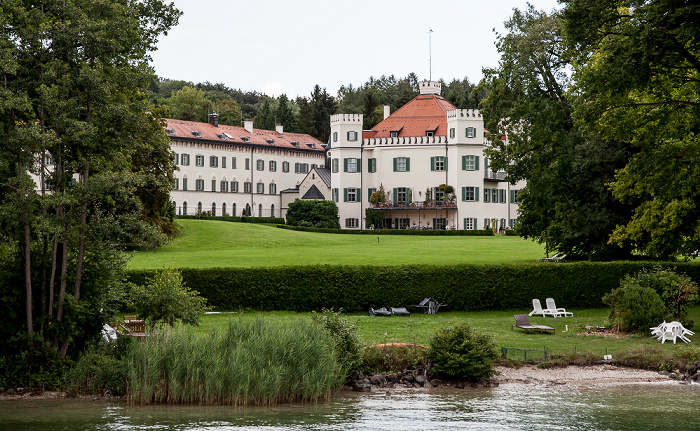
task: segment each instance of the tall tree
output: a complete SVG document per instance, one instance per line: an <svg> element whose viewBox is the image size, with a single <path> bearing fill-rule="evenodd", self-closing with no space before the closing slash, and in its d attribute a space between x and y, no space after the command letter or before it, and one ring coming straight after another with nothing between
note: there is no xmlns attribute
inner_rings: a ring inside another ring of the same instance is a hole
<svg viewBox="0 0 700 431"><path fill-rule="evenodd" d="M124 260L112 244L126 241L151 242L160 237L159 229L145 222L149 209L166 199L173 168L167 140L144 92L152 79L149 52L155 49L158 37L178 22L180 12L158 0L131 1L119 0L67 0L58 2L6 0L0 6L0 93L0 160L4 160L0 174L0 241L4 249L18 252L24 286L23 308L14 315L23 317L23 322L15 321L14 330L22 328L32 341L34 331L61 353L97 335L109 312L108 292L120 284ZM153 196L153 202L143 203L138 196ZM12 334L2 333L3 340Z"/></svg>
<svg viewBox="0 0 700 431"><path fill-rule="evenodd" d="M334 98L328 94L325 88L321 90L320 86L316 85L311 95L311 99L310 103L314 127L318 133L314 136L322 142L328 142L330 135L330 126L329 117L335 113L336 109L336 103Z"/></svg>
<svg viewBox="0 0 700 431"><path fill-rule="evenodd" d="M700 23L700 3L674 0L617 0L601 2L592 0L570 0L562 12L569 45L576 54L577 92L588 102L579 109L582 126L606 140L626 143L635 153L611 182L611 188L616 199L634 207L634 214L616 228L610 241L621 246L632 247L647 257L665 258L695 254L700 247L700 150Z"/></svg>
<svg viewBox="0 0 700 431"><path fill-rule="evenodd" d="M294 131L297 133L304 133L316 137L317 131L314 125L312 108L307 98L303 97L297 97L296 102L299 107L299 112L294 125Z"/></svg>
<svg viewBox="0 0 700 431"><path fill-rule="evenodd" d="M270 130L275 130L275 121L273 109L271 107L269 98L265 98L260 109L255 117L254 121L255 127L259 129Z"/></svg>
<svg viewBox="0 0 700 431"><path fill-rule="evenodd" d="M568 93L570 60L562 39L561 22L558 12L549 15L530 6L525 12L515 10L510 20L505 23L508 34L498 36L497 47L502 56L497 69L486 71L486 84L490 90L488 98L482 101L486 127L491 133L491 147L487 152L492 170L504 169L512 183L527 179L527 184L519 194L518 230L520 234L546 244L548 249L595 259L608 259L629 256L629 249L620 249L608 244L608 239L615 226L625 221L629 215L629 208L615 202L607 187L617 168L622 167L629 156L626 147L614 141L602 141L594 134L586 134L575 124L572 108L581 101ZM502 140L501 136L507 136L507 142Z"/></svg>
<svg viewBox="0 0 700 431"><path fill-rule="evenodd" d="M170 111L174 118L187 121L192 121L207 122L209 112L211 108L211 102L206 99L204 91L195 88L190 86L185 86L180 90L173 93L169 101Z"/></svg>
<svg viewBox="0 0 700 431"><path fill-rule="evenodd" d="M278 97L278 105L275 111L275 118L276 124L280 124L283 126L284 130L291 131L293 127L294 123L294 113L287 97L284 93Z"/></svg>

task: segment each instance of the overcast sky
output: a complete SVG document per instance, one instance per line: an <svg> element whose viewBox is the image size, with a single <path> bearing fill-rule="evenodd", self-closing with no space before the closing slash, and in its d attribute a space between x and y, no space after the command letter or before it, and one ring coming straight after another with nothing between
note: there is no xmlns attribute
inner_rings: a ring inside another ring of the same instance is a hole
<svg viewBox="0 0 700 431"><path fill-rule="evenodd" d="M247 91L259 91L275 97L285 92L290 98L300 95L309 95L316 83L334 96L341 85L361 86L371 76L393 75L399 79L414 71L420 80L429 78L432 70L432 80L469 77L470 82L478 82L482 77L482 67L495 67L498 63L499 57L494 44L496 37L493 29L504 34L503 22L510 18L513 8L526 9L527 0L403 0L399 1L377 0L247 0L174 0L176 7L183 12L179 25L160 40L157 51L152 54L155 71L160 77L195 82L208 81ZM550 12L561 7L556 0L529 0L536 8ZM431 49L429 42L429 29L433 29Z"/></svg>

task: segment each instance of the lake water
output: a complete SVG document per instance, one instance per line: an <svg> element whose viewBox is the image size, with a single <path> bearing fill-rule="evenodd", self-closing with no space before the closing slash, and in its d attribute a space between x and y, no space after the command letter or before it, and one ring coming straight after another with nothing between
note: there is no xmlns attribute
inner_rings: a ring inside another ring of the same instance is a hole
<svg viewBox="0 0 700 431"><path fill-rule="evenodd" d="M565 385L548 386L517 384L502 385L498 388L428 391L405 390L389 393L378 391L368 394L342 393L325 403L269 407L131 406L121 401L75 399L61 400L17 400L0 402L0 430L60 430L64 431L81 430L211 430L215 431L236 430L497 430L699 430L700 422L697 413L700 402L700 384L682 385L674 382L584 387Z"/></svg>

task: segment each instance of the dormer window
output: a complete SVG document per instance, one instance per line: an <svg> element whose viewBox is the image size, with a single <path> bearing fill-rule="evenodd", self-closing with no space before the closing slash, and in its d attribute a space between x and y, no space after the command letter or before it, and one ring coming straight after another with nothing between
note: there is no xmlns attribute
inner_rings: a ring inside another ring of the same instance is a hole
<svg viewBox="0 0 700 431"><path fill-rule="evenodd" d="M173 135L175 135L175 130L171 128L166 128L166 133L172 136Z"/></svg>
<svg viewBox="0 0 700 431"><path fill-rule="evenodd" d="M432 137L434 136L434 132L432 131L427 131L426 133L426 137Z"/></svg>
<svg viewBox="0 0 700 431"><path fill-rule="evenodd" d="M316 147L314 143L306 143L306 145L310 148L315 149Z"/></svg>
<svg viewBox="0 0 700 431"><path fill-rule="evenodd" d="M226 135L225 137L224 134L216 134L217 137L223 140L227 140L227 139Z"/></svg>
<svg viewBox="0 0 700 431"><path fill-rule="evenodd" d="M294 147L299 148L300 146L300 145L298 141L292 141L290 142Z"/></svg>
<svg viewBox="0 0 700 431"><path fill-rule="evenodd" d="M393 138L397 138L398 136L398 132L394 131L390 132L390 137Z"/></svg>
<svg viewBox="0 0 700 431"><path fill-rule="evenodd" d="M241 136L240 139L244 142L250 142L250 138L246 136Z"/></svg>
<svg viewBox="0 0 700 431"><path fill-rule="evenodd" d="M265 139L265 141L269 144L274 145L275 143L274 139Z"/></svg>
<svg viewBox="0 0 700 431"><path fill-rule="evenodd" d="M191 131L192 135L198 138L201 138L202 136L200 131Z"/></svg>

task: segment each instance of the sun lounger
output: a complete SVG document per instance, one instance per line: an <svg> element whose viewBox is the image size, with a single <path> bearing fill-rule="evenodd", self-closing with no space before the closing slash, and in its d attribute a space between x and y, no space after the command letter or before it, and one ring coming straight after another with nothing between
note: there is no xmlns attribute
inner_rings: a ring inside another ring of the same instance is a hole
<svg viewBox="0 0 700 431"><path fill-rule="evenodd" d="M539 299L533 299L532 302L533 306L533 310L527 316L540 315L544 317L547 316L559 317L554 311L547 309L542 309L541 304Z"/></svg>
<svg viewBox="0 0 700 431"><path fill-rule="evenodd" d="M369 316L390 316L391 312L384 307L377 309L371 308L370 306L369 311Z"/></svg>
<svg viewBox="0 0 700 431"><path fill-rule="evenodd" d="M390 311L392 315L403 316L410 316L410 312L405 308L403 307L393 307L389 308L389 312Z"/></svg>
<svg viewBox="0 0 700 431"><path fill-rule="evenodd" d="M545 325L534 325L530 324L529 318L527 314L514 315L516 323L515 325L512 325L511 330L515 327L522 329L526 332L531 329L538 331L541 333L548 331L552 331L552 333L555 333L555 328L550 327Z"/></svg>
<svg viewBox="0 0 700 431"><path fill-rule="evenodd" d="M554 317L573 317L573 313L572 312L568 312L563 308L557 308L555 302L553 298L547 298L546 301L547 308L551 314L552 312Z"/></svg>
<svg viewBox="0 0 700 431"><path fill-rule="evenodd" d="M545 257L537 258L536 261L550 261L552 259L558 258L559 256L559 254L556 254L551 257Z"/></svg>

